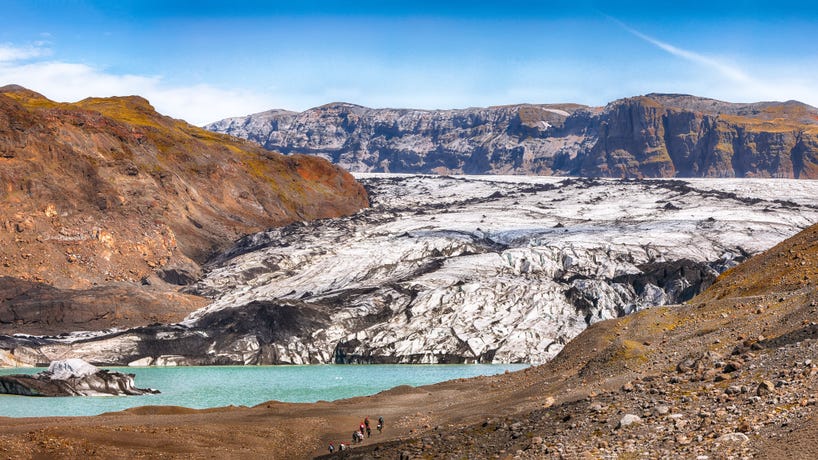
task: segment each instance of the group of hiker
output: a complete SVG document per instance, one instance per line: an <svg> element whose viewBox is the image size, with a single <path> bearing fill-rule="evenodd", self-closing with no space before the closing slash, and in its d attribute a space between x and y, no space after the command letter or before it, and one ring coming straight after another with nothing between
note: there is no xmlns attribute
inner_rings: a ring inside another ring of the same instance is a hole
<svg viewBox="0 0 818 460"><path fill-rule="evenodd" d="M353 432L351 445L363 442L365 436L367 437L371 437L371 432L370 421L367 415L360 424L358 428ZM382 432L384 424L384 420L382 416L379 416L376 428L380 434ZM338 442L338 451L345 451L349 446L349 445L342 442ZM328 448L330 453L335 453L335 444L331 441Z"/></svg>

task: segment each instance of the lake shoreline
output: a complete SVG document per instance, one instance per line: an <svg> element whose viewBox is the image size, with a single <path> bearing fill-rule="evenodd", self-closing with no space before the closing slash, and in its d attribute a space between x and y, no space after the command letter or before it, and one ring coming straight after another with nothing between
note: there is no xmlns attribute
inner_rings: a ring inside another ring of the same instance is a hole
<svg viewBox="0 0 818 460"><path fill-rule="evenodd" d="M268 401L251 407L231 406L207 409L194 409L171 406L144 406L88 417L41 417L19 418L0 417L0 453L11 452L22 457L43 454L71 457L89 456L118 457L136 455L182 457L216 456L220 458L238 458L249 453L280 458L308 458L325 453L326 443L351 441L351 433L366 416L375 421L380 415L386 419L384 432L364 440L363 445L404 438L435 424L448 425L473 422L496 410L520 410L542 404L538 399L532 399L530 404L521 404L508 394L525 389L524 385L508 384L510 378L525 379L528 371L523 371L471 378L459 378L430 385L416 387L402 385L375 394L331 401L319 401L311 403L291 403Z"/></svg>
<svg viewBox="0 0 818 460"><path fill-rule="evenodd" d="M525 364L476 365L365 365L235 366L146 367L104 367L109 370L136 374L135 383L140 386L158 389L162 394L139 397L85 397L60 399L58 405L48 398L0 395L0 417L15 417L86 416L118 411L143 406L178 406L193 409L211 409L230 406L253 406L273 400L285 403L309 403L321 401L332 401L370 395L404 385L419 386L483 375L492 375L526 368ZM0 375L37 373L41 368L6 369L0 369Z"/></svg>

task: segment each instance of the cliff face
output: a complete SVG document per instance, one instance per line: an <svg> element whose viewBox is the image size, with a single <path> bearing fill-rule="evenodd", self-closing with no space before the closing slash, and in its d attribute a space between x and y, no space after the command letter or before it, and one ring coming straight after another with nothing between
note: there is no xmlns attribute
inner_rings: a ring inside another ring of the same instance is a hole
<svg viewBox="0 0 818 460"><path fill-rule="evenodd" d="M320 155L354 171L381 171L423 173L540 174L622 177L767 177L813 178L817 175L818 109L797 102L734 104L692 96L652 94L616 101L603 108L591 108L573 104L547 105L523 105L439 111L371 109L349 104L335 103L298 113L277 110L213 123L207 129L249 139L271 150Z"/></svg>
<svg viewBox="0 0 818 460"><path fill-rule="evenodd" d="M271 111L245 117L228 119L208 125L207 129L249 139L269 149L286 153L308 153L322 156L353 171L369 171L415 173L443 173L456 172L469 174L498 173L513 173L527 171L549 171L555 158L561 158L563 152L569 156L585 138L586 126L578 123L567 129L563 124L571 113L586 108L572 104L548 105L523 105L438 111L385 109L371 109L350 104L335 103L301 112ZM551 135L556 126L565 134L558 139ZM588 118L583 112L578 118Z"/></svg>
<svg viewBox="0 0 818 460"><path fill-rule="evenodd" d="M814 108L795 102L780 103L738 104L716 103L712 106L686 104L679 98L658 95L622 100L610 105L599 118L598 139L591 150L581 155L584 160L574 172L583 175L626 177L761 177L816 178L816 135L818 131L818 113Z"/></svg>
<svg viewBox="0 0 818 460"><path fill-rule="evenodd" d="M351 213L368 205L365 190L347 173L321 159L310 156L283 157L243 141L216 134L158 114L145 99L137 97L88 99L72 104L59 104L18 86L0 87L0 275L49 284L59 288L82 288L112 282L150 280L154 274L172 283L183 284L198 275L198 265L220 248L224 248L241 235L299 220L331 217Z"/></svg>

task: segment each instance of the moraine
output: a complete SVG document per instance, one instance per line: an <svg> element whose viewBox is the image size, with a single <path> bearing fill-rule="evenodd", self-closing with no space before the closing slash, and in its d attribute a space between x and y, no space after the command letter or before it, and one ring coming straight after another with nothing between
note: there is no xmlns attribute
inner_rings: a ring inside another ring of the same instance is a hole
<svg viewBox="0 0 818 460"><path fill-rule="evenodd" d="M554 357L569 340L590 324L652 306L686 301L709 285L720 272L790 236L818 220L818 206L814 205L818 182L802 180L738 179L610 180L544 177L466 176L462 177L359 174L358 178L368 189L373 206L350 217L299 223L246 237L207 266L206 276L188 290L214 299L212 304L191 314L184 323L54 338L0 338L0 347L39 362L67 353L100 364L185 365L225 364L542 362Z"/></svg>

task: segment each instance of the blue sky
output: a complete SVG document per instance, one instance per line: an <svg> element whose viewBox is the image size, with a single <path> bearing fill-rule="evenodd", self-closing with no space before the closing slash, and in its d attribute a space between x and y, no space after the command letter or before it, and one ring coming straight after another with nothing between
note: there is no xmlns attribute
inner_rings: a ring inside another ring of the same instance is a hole
<svg viewBox="0 0 818 460"><path fill-rule="evenodd" d="M453 108L520 103L574 102L599 106L618 98L653 92L681 92L736 102L797 99L818 107L818 5L784 1L686 2L517 1L486 2L311 1L276 2L170 1L4 0L0 45L0 84L18 83L59 101L76 101L85 97L138 94L148 98L160 112L198 124L274 108L302 110L329 102L344 101L374 107Z"/></svg>

